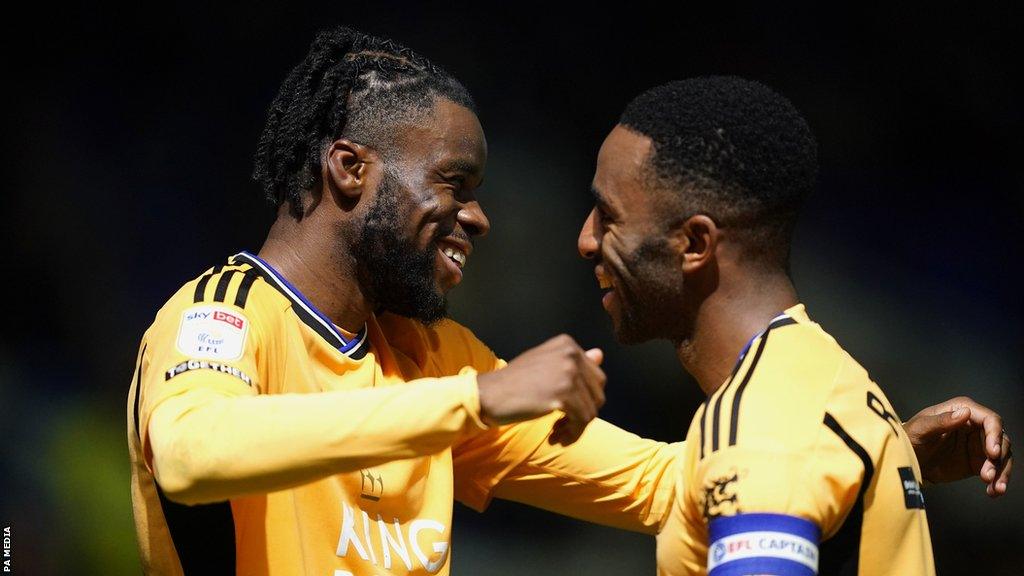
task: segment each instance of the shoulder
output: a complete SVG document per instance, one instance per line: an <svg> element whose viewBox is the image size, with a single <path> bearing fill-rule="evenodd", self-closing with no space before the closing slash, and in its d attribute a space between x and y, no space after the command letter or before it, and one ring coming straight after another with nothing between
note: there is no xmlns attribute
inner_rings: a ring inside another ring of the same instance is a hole
<svg viewBox="0 0 1024 576"><path fill-rule="evenodd" d="M199 330L208 324L243 332L253 331L266 332L268 324L276 322L290 302L262 278L260 271L245 263L235 261L233 257L222 263L211 267L182 285L164 304L157 313L148 332L150 338L171 331L178 333L190 327Z"/></svg>
<svg viewBox="0 0 1024 576"><path fill-rule="evenodd" d="M726 385L721 402L729 408L728 418L720 416L721 421L729 420L729 444L773 450L802 450L812 445L820 432L826 407L835 392L838 379L850 359L835 340L814 323L791 321L770 329L754 342Z"/></svg>

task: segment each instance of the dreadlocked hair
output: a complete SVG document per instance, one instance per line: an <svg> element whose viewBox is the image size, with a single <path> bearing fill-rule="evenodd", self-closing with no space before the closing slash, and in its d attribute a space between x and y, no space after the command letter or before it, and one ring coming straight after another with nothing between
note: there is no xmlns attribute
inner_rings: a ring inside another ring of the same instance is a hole
<svg viewBox="0 0 1024 576"><path fill-rule="evenodd" d="M439 66L408 48L391 40L370 36L343 26L317 33L307 55L287 76L270 106L256 152L253 179L261 185L266 199L277 207L288 201L293 216L301 220L304 210L302 193L312 188L320 176L324 151L329 144L342 136L386 152L396 124L413 121L432 110L435 98L442 97L476 112L475 104L465 87Z"/></svg>

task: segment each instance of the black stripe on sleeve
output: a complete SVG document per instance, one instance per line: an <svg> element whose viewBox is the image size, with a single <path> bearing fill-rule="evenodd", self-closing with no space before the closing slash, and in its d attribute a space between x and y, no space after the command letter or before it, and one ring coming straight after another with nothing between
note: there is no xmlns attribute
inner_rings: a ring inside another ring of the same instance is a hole
<svg viewBox="0 0 1024 576"><path fill-rule="evenodd" d="M234 304L237 307L244 309L247 303L247 299L251 288L255 281L259 279L259 273L254 269L250 269L245 272L235 297Z"/></svg>
<svg viewBox="0 0 1024 576"><path fill-rule="evenodd" d="M217 283L214 295L214 302L224 302L225 300L229 285L231 280L238 270L232 269L224 272Z"/></svg>
<svg viewBox="0 0 1024 576"><path fill-rule="evenodd" d="M143 345L142 351L140 353L136 371L135 395L133 403L134 405L134 417L135 427L138 439L141 441L141 437L139 417L140 407L141 386L142 374L142 365L144 356L148 345Z"/></svg>
<svg viewBox="0 0 1024 576"><path fill-rule="evenodd" d="M770 327L762 336L750 365L745 374L743 379L737 389L732 402L731 418L729 436L729 446L735 446L737 438L739 413L742 396L755 370L761 356L764 350L771 331Z"/></svg>
<svg viewBox="0 0 1024 576"><path fill-rule="evenodd" d="M194 297L194 303L198 303L204 301L206 288L213 276L217 274L223 269L223 265L217 265L212 270L201 277L199 282L196 286Z"/></svg>
<svg viewBox="0 0 1024 576"><path fill-rule="evenodd" d="M232 575L236 573L235 529L233 516L229 502L189 506L170 501L157 483L156 487L164 517L185 575L206 574Z"/></svg>
<svg viewBox="0 0 1024 576"><path fill-rule="evenodd" d="M705 456L704 439L705 433L705 429L706 415L709 404L710 398L704 402L701 410L700 427L700 459L703 459Z"/></svg>
<svg viewBox="0 0 1024 576"><path fill-rule="evenodd" d="M723 398L731 381L731 380L723 386L714 403L714 411L712 419L711 438L712 445L711 450L712 453L719 449L719 424L722 398Z"/></svg>
<svg viewBox="0 0 1024 576"><path fill-rule="evenodd" d="M862 462L864 472L856 501L841 527L832 538L822 543L820 550L819 574L854 576L858 574L859 554L864 512L864 499L866 491L870 487L874 473L873 463L867 451L842 428L832 415L826 412L823 421L824 425L833 431Z"/></svg>

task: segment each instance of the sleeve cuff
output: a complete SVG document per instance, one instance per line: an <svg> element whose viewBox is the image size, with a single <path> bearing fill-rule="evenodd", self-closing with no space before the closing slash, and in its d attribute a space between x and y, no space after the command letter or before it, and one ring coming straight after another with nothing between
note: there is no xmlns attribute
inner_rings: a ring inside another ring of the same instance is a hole
<svg viewBox="0 0 1024 576"><path fill-rule="evenodd" d="M491 428L482 420L476 369L467 366L460 370L459 374L464 382L463 396L462 403L467 412L470 422L472 423L471 428L475 432L487 430Z"/></svg>

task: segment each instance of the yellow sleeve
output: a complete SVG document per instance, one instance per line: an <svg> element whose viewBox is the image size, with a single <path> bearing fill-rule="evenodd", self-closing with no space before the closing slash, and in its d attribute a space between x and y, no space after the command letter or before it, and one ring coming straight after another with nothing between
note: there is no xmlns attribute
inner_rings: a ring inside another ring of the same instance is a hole
<svg viewBox="0 0 1024 576"><path fill-rule="evenodd" d="M772 513L798 517L811 521L825 534L832 532L841 522L856 499L863 470L859 462L837 444L824 440L806 450L766 449L762 447L728 447L712 454L701 467L703 473L691 483L700 491L697 497L706 522L724 516L753 513ZM823 435L830 432L820 424Z"/></svg>
<svg viewBox="0 0 1024 576"><path fill-rule="evenodd" d="M492 497L512 500L582 520L639 532L656 533L673 500L675 467L682 457L684 443L667 444L641 438L602 420L592 421L578 440L569 446L552 445L548 440L553 424L562 414L556 413L543 418L492 430L459 443L454 450L455 466L456 498L475 509L484 510Z"/></svg>
<svg viewBox="0 0 1024 576"><path fill-rule="evenodd" d="M556 412L528 422L498 427L461 440L453 448L456 498L474 509L484 510L492 496L512 500L583 520L636 531L654 533L669 507L674 492L671 471L683 444L671 445L644 439L598 419L592 422L576 442L566 447L551 444L547 441L554 423L563 414ZM424 331L415 342L408 342L402 346L427 371L440 375L454 373L467 365L482 373L504 367L505 363L467 329L448 319ZM393 326L390 331L397 335L410 332Z"/></svg>
<svg viewBox="0 0 1024 576"><path fill-rule="evenodd" d="M724 516L755 513L781 514L811 521L826 538L839 527L856 500L864 470L862 463L825 424L826 409L831 395L842 375L844 358L820 342L802 342L806 357L785 354L796 346L785 346L787 334L781 328L775 342L782 349L761 359L739 403L734 394L737 386L724 386L704 407L709 412L720 412L722 422L710 414L703 420L706 457L694 470L688 488L707 523Z"/></svg>
<svg viewBox="0 0 1024 576"><path fill-rule="evenodd" d="M260 395L260 390L274 375L259 363L273 333L273 314L259 310L245 311L225 304L193 305L187 295L169 302L147 334L139 418L147 459L161 487L171 499L190 504L228 499L243 494L270 492L313 481L329 475L369 467L392 460L432 454L445 449L465 433L486 428L480 421L475 371L469 368L447 378L425 378L397 386L305 394ZM212 320L188 315L207 312L230 315L235 332L222 331L211 338L222 348L210 351L192 340L211 341L210 328L219 328Z"/></svg>

